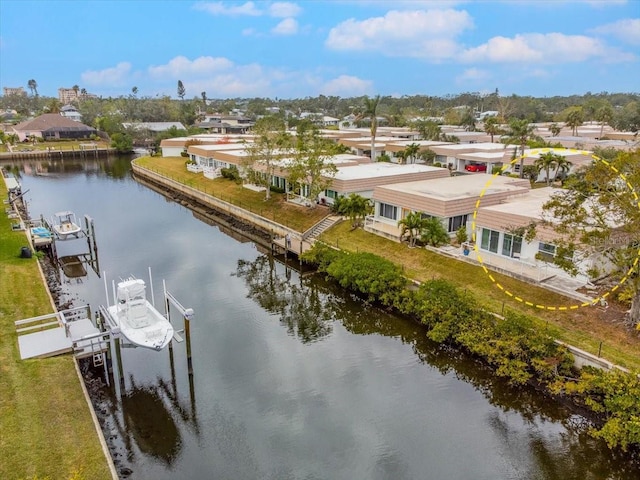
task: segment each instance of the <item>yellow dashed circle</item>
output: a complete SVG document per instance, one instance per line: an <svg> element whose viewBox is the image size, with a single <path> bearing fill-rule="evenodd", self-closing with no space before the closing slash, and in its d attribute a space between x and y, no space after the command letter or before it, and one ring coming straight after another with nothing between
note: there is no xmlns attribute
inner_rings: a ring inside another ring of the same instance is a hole
<svg viewBox="0 0 640 480"><path fill-rule="evenodd" d="M583 307L592 306L604 301L612 294L620 288L630 277L633 272L638 266L640 259L640 248L638 249L637 254L630 268L625 273L620 281L615 286L605 293L594 299L588 302L564 306L557 306L537 304L526 300L508 290L496 280L492 273L486 267L480 254L478 243L476 240L476 219L481 200L487 190L499 174L504 173L510 166L527 156L523 154L502 167L501 170L493 174L489 180L484 186L476 202L473 214L472 227L472 240L474 243L474 249L478 261L489 278L496 286L508 296L516 301L532 307L544 310L559 311L575 310ZM597 156L590 152L582 150L554 148L541 148L530 150L529 155L542 154L559 150L562 151L568 150L571 154L581 154L587 156L591 156L595 161L603 163L624 181L640 211L640 200L638 195L634 188L628 180L625 175L607 161Z"/></svg>

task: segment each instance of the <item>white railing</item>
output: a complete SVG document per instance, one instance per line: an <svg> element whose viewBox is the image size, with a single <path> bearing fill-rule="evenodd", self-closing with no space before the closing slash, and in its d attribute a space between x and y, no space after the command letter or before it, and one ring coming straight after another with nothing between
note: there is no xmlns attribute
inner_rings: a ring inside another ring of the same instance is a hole
<svg viewBox="0 0 640 480"><path fill-rule="evenodd" d="M187 170L193 173L199 173L203 172L203 167L200 165L189 163L187 165Z"/></svg>

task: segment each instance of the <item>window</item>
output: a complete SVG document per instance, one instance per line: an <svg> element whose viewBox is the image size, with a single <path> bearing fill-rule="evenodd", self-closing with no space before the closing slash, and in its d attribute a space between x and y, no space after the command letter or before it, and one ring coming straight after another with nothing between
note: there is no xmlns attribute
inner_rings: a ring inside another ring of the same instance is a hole
<svg viewBox="0 0 640 480"><path fill-rule="evenodd" d="M459 215L461 216L457 216L449 218L449 227L448 232L451 233L456 231L461 227L466 226L467 222L467 215Z"/></svg>
<svg viewBox="0 0 640 480"><path fill-rule="evenodd" d="M552 244L543 242L539 242L538 253L535 257L543 261L549 262L553 262L556 252L556 246Z"/></svg>
<svg viewBox="0 0 640 480"><path fill-rule="evenodd" d="M504 235L502 249L502 255L511 257L515 258L519 258L520 256L522 245L522 237L509 234L505 233Z"/></svg>
<svg viewBox="0 0 640 480"><path fill-rule="evenodd" d="M392 220L396 220L397 218L397 207L395 206L382 203L380 203L379 206L379 215L382 217L387 218Z"/></svg>
<svg viewBox="0 0 640 480"><path fill-rule="evenodd" d="M327 190L329 189L325 190L325 196L329 198L336 199L338 196L337 192L333 190Z"/></svg>
<svg viewBox="0 0 640 480"><path fill-rule="evenodd" d="M498 247L500 235L499 232L487 229L483 229L482 234L481 243L481 247L483 250L487 250L494 253L498 253Z"/></svg>

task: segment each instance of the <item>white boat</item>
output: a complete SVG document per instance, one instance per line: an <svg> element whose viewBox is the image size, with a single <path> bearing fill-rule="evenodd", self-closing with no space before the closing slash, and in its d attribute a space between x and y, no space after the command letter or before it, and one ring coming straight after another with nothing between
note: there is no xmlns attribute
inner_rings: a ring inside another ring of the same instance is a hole
<svg viewBox="0 0 640 480"><path fill-rule="evenodd" d="M53 221L51 222L53 231L60 240L64 240L70 237L79 237L82 231L81 227L77 223L76 218L74 213L70 211L57 212Z"/></svg>
<svg viewBox="0 0 640 480"><path fill-rule="evenodd" d="M108 313L117 324L122 335L134 345L160 351L172 340L174 333L173 325L146 299L146 286L143 280L131 277L118 283L116 295L116 304L108 307Z"/></svg>

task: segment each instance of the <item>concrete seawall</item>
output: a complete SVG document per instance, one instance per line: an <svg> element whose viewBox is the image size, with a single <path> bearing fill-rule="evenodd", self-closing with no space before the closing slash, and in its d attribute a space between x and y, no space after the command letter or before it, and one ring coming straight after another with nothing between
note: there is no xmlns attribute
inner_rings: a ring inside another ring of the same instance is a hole
<svg viewBox="0 0 640 480"><path fill-rule="evenodd" d="M149 169L140 166L133 162L132 169L135 175L169 189L173 192L194 200L198 203L206 206L250 224L263 231L268 233L272 236L283 236L288 233L293 236L298 237L300 233L284 225L251 212L198 190L166 177Z"/></svg>

